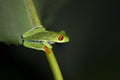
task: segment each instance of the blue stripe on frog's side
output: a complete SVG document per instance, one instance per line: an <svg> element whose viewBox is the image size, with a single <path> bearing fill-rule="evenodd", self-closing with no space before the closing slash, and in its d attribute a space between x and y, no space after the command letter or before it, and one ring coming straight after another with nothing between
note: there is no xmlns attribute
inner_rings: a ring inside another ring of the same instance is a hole
<svg viewBox="0 0 120 80"><path fill-rule="evenodd" d="M42 41L32 40L26 40L29 42L40 42L41 43L45 41L40 40ZM55 42L48 41L48 44L54 44Z"/></svg>
<svg viewBox="0 0 120 80"><path fill-rule="evenodd" d="M49 44L54 44L55 42L48 41Z"/></svg>

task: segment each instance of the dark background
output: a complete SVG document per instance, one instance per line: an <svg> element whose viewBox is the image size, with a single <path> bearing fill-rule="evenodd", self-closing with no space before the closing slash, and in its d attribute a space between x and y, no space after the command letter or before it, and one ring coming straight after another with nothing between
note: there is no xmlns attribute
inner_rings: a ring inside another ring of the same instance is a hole
<svg viewBox="0 0 120 80"><path fill-rule="evenodd" d="M42 20L43 24L48 30L52 30L57 31L64 29L70 38L70 42L69 43L61 44L55 44L53 49L56 56L59 64L61 68L63 74L64 80L115 80L119 80L120 78L120 55L119 48L120 50L119 43L119 29L116 28L119 27L117 18L118 20L120 17L120 13L118 7L118 2L113 0L114 1L100 0L69 0L69 2L60 9L54 16L54 20L48 23L47 22L47 10L47 6L43 8L42 16ZM38 51L31 49L26 48L22 46L9 45L9 46L3 43L0 43L0 80L4 80L8 79L17 80L54 80L48 63L46 58L43 52L42 51Z"/></svg>

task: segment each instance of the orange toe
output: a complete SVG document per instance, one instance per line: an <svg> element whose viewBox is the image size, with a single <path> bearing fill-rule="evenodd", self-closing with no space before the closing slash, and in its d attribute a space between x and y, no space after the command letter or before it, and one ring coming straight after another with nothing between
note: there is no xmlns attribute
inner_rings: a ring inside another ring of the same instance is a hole
<svg viewBox="0 0 120 80"><path fill-rule="evenodd" d="M46 53L50 54L51 52L51 50L47 47L45 46L44 48Z"/></svg>

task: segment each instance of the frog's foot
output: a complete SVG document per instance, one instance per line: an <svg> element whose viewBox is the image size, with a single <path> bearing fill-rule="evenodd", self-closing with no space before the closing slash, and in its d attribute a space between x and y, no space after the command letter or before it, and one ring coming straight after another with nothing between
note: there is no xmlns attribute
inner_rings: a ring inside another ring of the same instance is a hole
<svg viewBox="0 0 120 80"><path fill-rule="evenodd" d="M51 50L47 47L45 45L44 50L45 52L49 54L51 53Z"/></svg>

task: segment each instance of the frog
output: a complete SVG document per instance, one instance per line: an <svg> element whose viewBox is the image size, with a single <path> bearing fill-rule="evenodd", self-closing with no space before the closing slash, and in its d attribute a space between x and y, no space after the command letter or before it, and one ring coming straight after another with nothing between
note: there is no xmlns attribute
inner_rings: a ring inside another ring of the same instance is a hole
<svg viewBox="0 0 120 80"><path fill-rule="evenodd" d="M23 33L22 37L23 41L23 45L26 47L31 48L37 50L47 51L48 49L52 49L52 47L53 49L52 44L57 43L62 43L69 42L69 38L66 34L65 31L62 30L58 32L50 31L46 30L45 27L44 28L41 24L40 26L33 27L33 28L24 33Z"/></svg>

